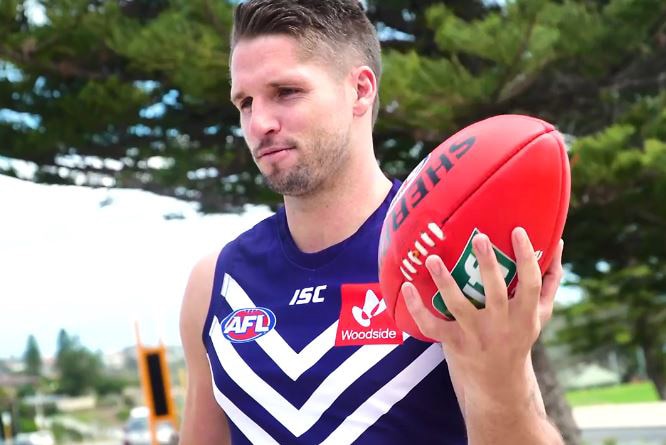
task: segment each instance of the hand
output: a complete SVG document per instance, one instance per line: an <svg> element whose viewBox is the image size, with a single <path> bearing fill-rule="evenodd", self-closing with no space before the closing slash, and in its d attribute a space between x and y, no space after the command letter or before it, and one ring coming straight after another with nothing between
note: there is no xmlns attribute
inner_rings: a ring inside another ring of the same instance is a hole
<svg viewBox="0 0 666 445"><path fill-rule="evenodd" d="M478 261L486 298L486 309L479 310L465 297L439 257L434 255L427 258L426 265L446 304L457 321L448 321L435 317L424 305L415 287L410 283L403 283L402 290L406 305L423 334L441 343L450 366L455 366L457 372L465 376L465 381L472 382L473 387L465 390L477 390L499 401L516 395L515 389L523 389L531 366L529 360L531 347L538 337L542 327L552 314L554 297L562 275L561 257L563 242L559 243L550 266L542 280L541 273L530 241L524 229L516 228L512 233L512 242L517 262L518 282L514 298L508 299L507 289L489 239L485 234L478 234L473 240L473 248Z"/></svg>

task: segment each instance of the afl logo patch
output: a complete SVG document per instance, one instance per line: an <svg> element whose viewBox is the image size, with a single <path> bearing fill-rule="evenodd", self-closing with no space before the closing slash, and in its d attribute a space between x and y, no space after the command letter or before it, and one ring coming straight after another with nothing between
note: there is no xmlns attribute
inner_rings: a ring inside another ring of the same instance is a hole
<svg viewBox="0 0 666 445"><path fill-rule="evenodd" d="M266 308L257 307L253 308L245 308L236 310L222 320L221 325L223 336L231 342L236 343L241 343L253 341L266 334L272 330L276 324L276 318L273 312Z"/></svg>

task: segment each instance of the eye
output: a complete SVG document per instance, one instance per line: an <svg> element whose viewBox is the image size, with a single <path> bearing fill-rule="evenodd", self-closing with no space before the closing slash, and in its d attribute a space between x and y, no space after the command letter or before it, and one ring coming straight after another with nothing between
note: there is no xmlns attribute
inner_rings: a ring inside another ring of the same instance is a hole
<svg viewBox="0 0 666 445"><path fill-rule="evenodd" d="M286 87L282 88L278 88L278 95L281 97L287 97L295 94L299 92L300 92L300 90L296 88L291 88Z"/></svg>
<svg viewBox="0 0 666 445"><path fill-rule="evenodd" d="M248 97L240 101L239 105L239 109L242 110L243 110L251 106L252 102L252 98Z"/></svg>

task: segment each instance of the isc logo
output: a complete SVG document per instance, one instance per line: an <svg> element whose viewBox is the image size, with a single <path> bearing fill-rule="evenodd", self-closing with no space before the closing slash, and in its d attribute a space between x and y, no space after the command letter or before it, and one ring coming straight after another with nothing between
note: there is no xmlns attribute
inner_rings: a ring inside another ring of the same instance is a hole
<svg viewBox="0 0 666 445"><path fill-rule="evenodd" d="M249 308L239 309L233 312L223 319L221 323L222 332L225 338L234 343L240 343L252 341L264 335L273 329L276 323L276 318L273 312L266 308L256 307L258 308Z"/></svg>
<svg viewBox="0 0 666 445"><path fill-rule="evenodd" d="M316 287L308 287L301 289L297 289L294 294L289 304L289 305L313 303L320 303L324 301L324 298L319 295L321 291L327 288L327 285L321 285Z"/></svg>

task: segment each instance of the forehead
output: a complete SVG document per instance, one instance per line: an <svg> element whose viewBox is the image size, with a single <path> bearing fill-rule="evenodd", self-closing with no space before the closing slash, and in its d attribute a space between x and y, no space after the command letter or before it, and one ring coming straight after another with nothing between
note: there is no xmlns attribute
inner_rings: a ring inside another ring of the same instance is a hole
<svg viewBox="0 0 666 445"><path fill-rule="evenodd" d="M317 57L307 57L303 49L295 38L278 35L273 35L240 40L233 50L230 67L231 81L232 85L231 92L232 97L241 91L288 80L304 80L329 76L334 70L328 67Z"/></svg>

